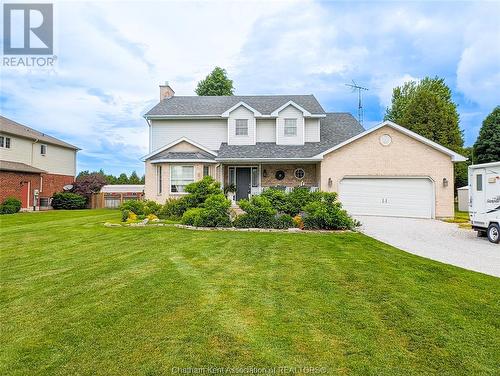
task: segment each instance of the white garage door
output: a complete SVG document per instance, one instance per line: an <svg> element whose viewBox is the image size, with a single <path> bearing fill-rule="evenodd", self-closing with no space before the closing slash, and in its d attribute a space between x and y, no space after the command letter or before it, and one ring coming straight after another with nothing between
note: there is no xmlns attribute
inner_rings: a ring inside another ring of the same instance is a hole
<svg viewBox="0 0 500 376"><path fill-rule="evenodd" d="M348 212L355 215L371 215L405 217L426 218L432 218L434 205L433 192L433 184L429 179L421 178L347 178L340 181L339 195L339 199Z"/></svg>

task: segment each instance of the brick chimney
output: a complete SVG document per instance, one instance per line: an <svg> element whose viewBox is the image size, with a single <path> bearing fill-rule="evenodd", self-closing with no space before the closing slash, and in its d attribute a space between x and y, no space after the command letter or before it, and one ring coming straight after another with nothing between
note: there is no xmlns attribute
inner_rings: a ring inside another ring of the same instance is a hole
<svg viewBox="0 0 500 376"><path fill-rule="evenodd" d="M160 89L160 101L164 99L167 99L173 97L175 94L174 90L170 87L168 81L165 81L165 83L159 85Z"/></svg>

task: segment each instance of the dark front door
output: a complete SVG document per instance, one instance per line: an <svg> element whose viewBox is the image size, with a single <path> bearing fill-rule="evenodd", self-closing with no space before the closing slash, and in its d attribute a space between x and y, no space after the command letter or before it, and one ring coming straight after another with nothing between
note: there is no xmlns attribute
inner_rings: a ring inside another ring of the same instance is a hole
<svg viewBox="0 0 500 376"><path fill-rule="evenodd" d="M251 168L236 168L236 200L238 201L242 199L248 199L249 195L251 191Z"/></svg>

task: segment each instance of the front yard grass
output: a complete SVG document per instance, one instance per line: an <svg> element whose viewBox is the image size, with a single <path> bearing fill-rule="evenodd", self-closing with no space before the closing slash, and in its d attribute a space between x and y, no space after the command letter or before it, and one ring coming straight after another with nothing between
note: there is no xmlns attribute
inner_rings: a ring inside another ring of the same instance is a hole
<svg viewBox="0 0 500 376"><path fill-rule="evenodd" d="M452 375L497 374L500 361L500 279L461 269L408 254L358 233L324 234L304 234L188 231L171 227L104 227L103 223L117 217L118 211L96 210L18 214L0 217L1 254L0 259L0 375L167 375L176 367L326 367L328 374L398 375L435 374Z"/></svg>

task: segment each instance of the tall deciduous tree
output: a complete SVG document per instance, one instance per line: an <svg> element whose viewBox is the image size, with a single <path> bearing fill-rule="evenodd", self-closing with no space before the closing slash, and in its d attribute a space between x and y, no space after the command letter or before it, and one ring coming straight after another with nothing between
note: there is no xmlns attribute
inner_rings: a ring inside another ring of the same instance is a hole
<svg viewBox="0 0 500 376"><path fill-rule="evenodd" d="M219 67L215 67L213 71L208 75L203 80L199 81L197 87L195 91L197 95L202 96L216 96L233 95L233 81L227 77L227 73L225 69Z"/></svg>
<svg viewBox="0 0 500 376"><path fill-rule="evenodd" d="M474 163L486 163L500 161L500 106L497 106L485 119L482 124L479 135L473 147L474 153Z"/></svg>
<svg viewBox="0 0 500 376"><path fill-rule="evenodd" d="M442 78L434 78L427 77L418 82L413 81L407 82L400 87L394 87L391 106L386 110L385 119L390 120L419 134L436 142L457 152L463 152L463 134L459 127L459 117L456 104L452 100L451 95L451 91Z"/></svg>

